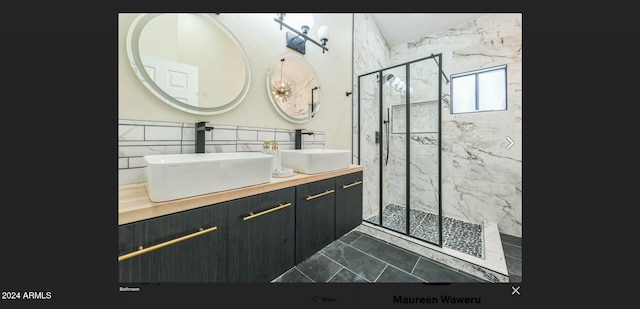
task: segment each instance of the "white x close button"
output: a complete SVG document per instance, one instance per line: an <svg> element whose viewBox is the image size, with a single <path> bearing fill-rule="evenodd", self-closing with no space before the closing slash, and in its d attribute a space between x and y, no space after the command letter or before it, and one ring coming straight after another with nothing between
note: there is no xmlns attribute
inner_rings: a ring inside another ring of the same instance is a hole
<svg viewBox="0 0 640 309"><path fill-rule="evenodd" d="M520 294L519 290L520 286L512 286L512 295L516 295L514 294L520 295Z"/></svg>

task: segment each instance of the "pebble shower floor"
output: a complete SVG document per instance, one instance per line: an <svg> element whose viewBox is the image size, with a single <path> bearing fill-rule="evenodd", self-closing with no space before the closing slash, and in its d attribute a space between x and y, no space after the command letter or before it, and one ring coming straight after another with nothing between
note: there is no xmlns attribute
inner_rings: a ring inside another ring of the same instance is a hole
<svg viewBox="0 0 640 309"><path fill-rule="evenodd" d="M443 246L452 249L474 256L483 258L482 225L470 223L447 217L443 217ZM438 243L438 215L418 210L410 210L410 235L434 243ZM398 232L405 233L406 229L406 207L394 204L388 204L383 209L383 219L382 226ZM377 214L364 220L372 223L379 224L379 219Z"/></svg>

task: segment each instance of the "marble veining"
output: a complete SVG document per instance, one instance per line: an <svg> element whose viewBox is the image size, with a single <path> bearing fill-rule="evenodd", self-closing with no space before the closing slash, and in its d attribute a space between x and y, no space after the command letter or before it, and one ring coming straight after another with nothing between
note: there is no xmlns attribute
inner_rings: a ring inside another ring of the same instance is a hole
<svg viewBox="0 0 640 309"><path fill-rule="evenodd" d="M414 91L409 98L411 103L431 101L441 96L440 132L441 141L435 135L411 134L411 188L417 192L433 192L423 194L413 203L424 211L435 208L438 202L435 198L441 192L443 216L479 224L484 221L495 222L503 233L518 237L522 236L522 60L522 13L498 13L484 15L472 21L394 46L379 43L381 36L369 14L354 14L354 85L360 85L360 101L354 92L354 115L360 102L360 119L354 118L354 125L366 123L368 130L354 130L354 146L360 137L361 145L357 156L364 162L367 185L365 196L372 196L366 200L364 218L374 215L380 204L399 203L404 200L406 181L405 174L407 163L403 161L404 138L391 133L389 164L380 169L380 161L385 159L386 152L380 157L379 149L373 138L375 131L383 132L379 113L391 107L395 110L392 119L392 131L399 132L405 127L402 107L396 105L406 102L403 95L382 89L382 103L373 75L375 87L370 86L369 75L357 80L360 75L438 54L442 56L442 71L444 76L507 64L507 110L488 112L452 114L450 110L450 84L442 79L441 94L434 86L440 79L433 61L416 63L411 68L410 84ZM423 121L427 115L438 116L425 105L421 106L411 104L411 126L421 130L435 128L436 122ZM440 150L442 187L432 186L438 182L438 161L433 159ZM386 70L406 80L402 70ZM515 141L514 145L507 150L507 136ZM425 148L415 148L413 144L421 144ZM380 176L384 181L380 188Z"/></svg>

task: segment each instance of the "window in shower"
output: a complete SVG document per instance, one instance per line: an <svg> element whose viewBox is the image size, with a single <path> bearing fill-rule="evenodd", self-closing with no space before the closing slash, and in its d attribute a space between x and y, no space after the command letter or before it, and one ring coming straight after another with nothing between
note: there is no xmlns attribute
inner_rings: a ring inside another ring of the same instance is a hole
<svg viewBox="0 0 640 309"><path fill-rule="evenodd" d="M502 65L495 67L451 75L451 113L463 113L485 111L507 110L507 97L506 72L506 65Z"/></svg>

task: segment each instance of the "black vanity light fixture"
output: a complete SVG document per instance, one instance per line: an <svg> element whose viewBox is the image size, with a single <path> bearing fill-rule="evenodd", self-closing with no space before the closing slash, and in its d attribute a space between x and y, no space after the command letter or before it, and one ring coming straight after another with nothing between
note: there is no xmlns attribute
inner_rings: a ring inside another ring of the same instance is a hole
<svg viewBox="0 0 640 309"><path fill-rule="evenodd" d="M308 36L308 32L313 25L313 15L309 13L304 13L288 14L291 21L292 26L284 23L284 19L287 14L283 13L278 13L274 21L280 24L280 29L281 31L283 26L294 32L292 33L287 30L286 37L287 47L288 47L304 55L306 51L306 42L309 41L322 48L323 52L328 51L326 45L329 39L329 28L325 24L318 29L318 35L321 43L319 43ZM295 29L300 27L301 31L297 29Z"/></svg>

